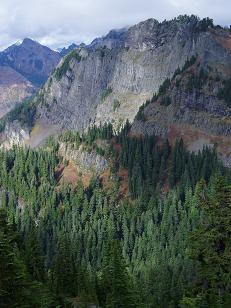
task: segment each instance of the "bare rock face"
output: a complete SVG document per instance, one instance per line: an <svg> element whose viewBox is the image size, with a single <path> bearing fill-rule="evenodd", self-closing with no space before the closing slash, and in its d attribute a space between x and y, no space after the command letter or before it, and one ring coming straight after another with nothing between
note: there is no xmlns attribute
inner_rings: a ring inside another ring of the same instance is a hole
<svg viewBox="0 0 231 308"><path fill-rule="evenodd" d="M20 123L17 120L11 123L7 123L5 129L4 134L1 139L1 147L3 147L7 149L12 148L13 145L20 145L24 144L25 140L27 140L29 137L29 130L26 128L25 127L23 128Z"/></svg>
<svg viewBox="0 0 231 308"><path fill-rule="evenodd" d="M135 134L154 135L167 135L173 125L190 125L197 129L199 129L211 135L222 136L231 136L231 109L225 103L218 99L216 95L202 91L199 92L194 90L190 92L184 92L184 87L174 88L174 86L170 88L167 96L171 103L167 106L163 104L163 98L160 98L156 101L147 105L143 112L143 120L136 119L132 125L132 132ZM213 87L214 83L212 83Z"/></svg>
<svg viewBox="0 0 231 308"><path fill-rule="evenodd" d="M90 46L77 49L73 55L69 54L59 65L55 72L50 78L43 89L42 98L39 102L37 117L65 129L83 130L93 123L98 124L112 121L114 128L118 129L127 119L133 121L139 107L157 91L159 87L166 78L171 78L178 67L182 68L187 59L194 55L199 55L201 66L210 67L217 72L221 78L229 78L231 71L231 51L225 47L224 41L230 38L228 31L209 28L201 29L201 22L194 16L189 17L182 17L161 23L153 19L140 23L128 29L117 30L111 31L105 38L96 39ZM189 119L191 115L186 115L185 122Z"/></svg>
<svg viewBox="0 0 231 308"><path fill-rule="evenodd" d="M94 151L90 152L85 151L81 145L79 149L74 149L69 146L69 145L64 143L60 143L60 145L59 150L61 154L69 160L72 160L77 165L79 169L85 172L85 171L89 171L93 173L98 174L102 173L104 170L108 168L108 162L104 157L99 155L95 152Z"/></svg>
<svg viewBox="0 0 231 308"><path fill-rule="evenodd" d="M93 124L101 124L111 122L116 130L120 129L127 119L132 123L132 131L133 135L152 134L168 137L171 142L182 137L190 150L195 151L203 148L204 144L209 145L218 145L218 151L226 165L230 165L231 141L231 110L224 100L219 98L218 94L223 85L223 81L231 78L231 35L229 30L214 27L199 20L194 16L182 16L173 20L160 23L152 18L127 29L110 31L105 37L96 39L88 46L81 46L73 50L63 58L44 86L38 93L32 102L36 105L35 125L30 135L30 140L25 142L31 146L37 146L48 136L62 131L69 130L83 131ZM72 159L77 159L79 165L100 170L106 167L106 163L96 156L87 152L75 153L69 149L65 149L67 155ZM169 78L170 84L165 93L156 100L144 106L142 117L136 116L140 107L153 97L153 93L157 93L165 78ZM197 61L184 71L185 64L194 55ZM180 73L174 74L179 67ZM6 136L10 134L3 132Z"/></svg>
<svg viewBox="0 0 231 308"><path fill-rule="evenodd" d="M210 65L206 68L202 66L198 57L183 70L179 71L172 79L165 82L160 89L158 95L153 96L152 100L148 102L141 108L132 124L131 134L136 135L156 135L166 137L173 143L178 137L183 139L189 150L194 151L202 150L205 145L210 147L215 145L218 151L219 155L225 166L230 167L231 155L231 110L229 101L225 101L221 99L219 93L224 84L217 75L217 71L213 71Z"/></svg>
<svg viewBox="0 0 231 308"><path fill-rule="evenodd" d="M78 44L78 45L74 43L73 43L67 47L59 48L58 50L60 55L63 57L65 56L73 50L77 48L84 47L85 45L84 43Z"/></svg>

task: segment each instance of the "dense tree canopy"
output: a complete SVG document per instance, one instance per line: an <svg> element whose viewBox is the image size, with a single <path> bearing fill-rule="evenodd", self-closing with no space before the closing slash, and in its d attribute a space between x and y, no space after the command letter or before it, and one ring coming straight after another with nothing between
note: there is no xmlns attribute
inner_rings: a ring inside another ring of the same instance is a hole
<svg viewBox="0 0 231 308"><path fill-rule="evenodd" d="M172 307L185 306L189 302L196 305L202 303L206 305L215 299L223 308L229 300L230 286L230 191L230 172L221 165L214 149L205 149L197 154L189 153L180 139L173 147L166 139L160 145L155 137L134 138L130 136L130 126L128 122L119 135L114 136L111 125L100 128L92 127L90 131L82 136L70 132L60 136L59 140L51 140L42 148L36 150L16 147L10 150L0 150L0 201L1 205L0 218L0 305L4 307L53 307L58 304L64 307L97 305L101 307ZM86 189L80 181L75 188L59 184L56 172L63 159L58 152L59 142L69 142L76 148L82 143L90 150L97 148L96 140L104 138L108 145L107 152L99 154L111 159L111 176L115 185L106 189L98 178L92 180ZM128 180L129 194L128 198L122 198L119 192L120 180L118 171L122 168L128 169Z"/></svg>

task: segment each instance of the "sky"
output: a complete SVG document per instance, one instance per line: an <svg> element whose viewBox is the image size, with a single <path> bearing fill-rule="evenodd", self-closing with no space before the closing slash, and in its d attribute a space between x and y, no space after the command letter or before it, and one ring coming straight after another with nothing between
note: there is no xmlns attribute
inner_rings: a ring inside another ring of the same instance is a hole
<svg viewBox="0 0 231 308"><path fill-rule="evenodd" d="M67 46L73 42L78 43L84 42L89 43L96 37L104 35L110 30L132 25L149 18L154 18L160 21L173 18L181 14L194 14L202 18L207 16L214 19L215 24L219 24L225 26L231 25L231 0L0 0L0 51L10 45L27 37L31 38L54 49L60 47Z"/></svg>

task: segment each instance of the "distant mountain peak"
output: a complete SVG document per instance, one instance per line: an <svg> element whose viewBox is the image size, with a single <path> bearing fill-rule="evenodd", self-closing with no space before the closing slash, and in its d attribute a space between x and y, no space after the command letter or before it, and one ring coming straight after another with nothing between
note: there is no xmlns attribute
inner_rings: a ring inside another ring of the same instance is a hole
<svg viewBox="0 0 231 308"><path fill-rule="evenodd" d="M24 38L22 43L26 44L27 43L35 43L36 41L30 38Z"/></svg>
<svg viewBox="0 0 231 308"><path fill-rule="evenodd" d="M39 46L46 47L44 48L49 48L50 50L50 48L41 44L37 41L30 38L24 38L21 44L19 44L23 47Z"/></svg>
<svg viewBox="0 0 231 308"><path fill-rule="evenodd" d="M21 42L23 41L19 40L13 45L18 46L19 46L23 43Z"/></svg>
<svg viewBox="0 0 231 308"><path fill-rule="evenodd" d="M0 53L0 117L2 117L5 113L10 111L14 107L17 102L19 102L35 93L36 89L46 81L48 76L58 63L62 57L58 53L29 38L26 38L22 41L18 41Z"/></svg>
<svg viewBox="0 0 231 308"><path fill-rule="evenodd" d="M77 48L81 48L87 46L83 43L77 44L75 43L73 43L67 47L59 48L58 49L59 52L62 57L66 55L73 50Z"/></svg>

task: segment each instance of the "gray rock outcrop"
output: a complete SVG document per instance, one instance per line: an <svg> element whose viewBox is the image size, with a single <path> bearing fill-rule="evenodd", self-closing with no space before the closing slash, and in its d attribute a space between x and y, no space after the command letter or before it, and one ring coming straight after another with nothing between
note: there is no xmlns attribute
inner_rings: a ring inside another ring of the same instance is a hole
<svg viewBox="0 0 231 308"><path fill-rule="evenodd" d="M150 19L127 29L111 32L106 36L93 42L90 46L75 50L78 55L60 63L58 69L64 73L57 79L55 74L50 77L43 90L43 99L39 104L37 117L66 129L82 130L94 123L112 122L116 130L128 119L133 120L140 106L157 91L159 87L166 78L172 76L177 68L182 67L187 59L194 55L198 54L202 65L210 66L224 78L230 76L231 60L231 53L220 40L229 39L229 34L222 30L209 29L205 31L199 30L200 22L195 16L176 19L160 23L154 19Z"/></svg>
<svg viewBox="0 0 231 308"><path fill-rule="evenodd" d="M62 156L64 156L66 159L71 160L78 166L78 169L84 171L84 172L89 171L94 172L92 173L98 174L102 173L102 172L109 167L108 162L103 156L99 155L94 151L88 152L86 149L85 151L81 145L79 149L74 149L70 147L70 145L64 143L60 143L59 150Z"/></svg>

